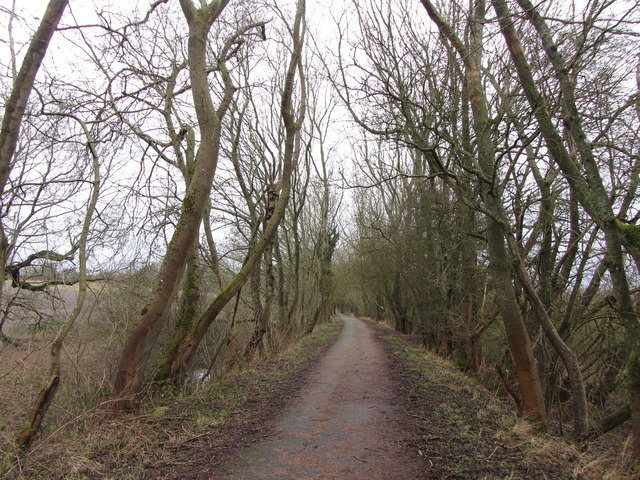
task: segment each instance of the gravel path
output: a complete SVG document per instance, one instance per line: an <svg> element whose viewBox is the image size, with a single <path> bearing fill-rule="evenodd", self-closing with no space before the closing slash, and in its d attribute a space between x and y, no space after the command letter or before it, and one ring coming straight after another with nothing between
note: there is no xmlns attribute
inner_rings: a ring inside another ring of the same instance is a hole
<svg viewBox="0 0 640 480"><path fill-rule="evenodd" d="M403 428L403 414L398 405L399 399L394 393L388 359L385 352L366 323L360 320L342 315L345 325L341 337L320 361L309 383L300 393L300 398L280 419L273 435L247 448L243 454L220 472L219 478L232 479L328 479L407 480L419 478L418 458L416 453L406 445L409 434Z"/></svg>

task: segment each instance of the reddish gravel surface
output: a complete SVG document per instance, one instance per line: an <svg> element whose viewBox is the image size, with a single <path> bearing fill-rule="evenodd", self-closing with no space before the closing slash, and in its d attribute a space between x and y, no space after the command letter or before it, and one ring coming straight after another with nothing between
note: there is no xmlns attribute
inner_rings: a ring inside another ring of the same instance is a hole
<svg viewBox="0 0 640 480"><path fill-rule="evenodd" d="M420 479L417 451L408 445L411 434L405 429L407 422L401 407L402 400L394 393L388 356L366 322L342 315L345 326L340 338L319 362L308 383L300 393L300 397L284 414L275 427L275 434L247 448L240 456L221 468L216 478L235 479L368 479Z"/></svg>

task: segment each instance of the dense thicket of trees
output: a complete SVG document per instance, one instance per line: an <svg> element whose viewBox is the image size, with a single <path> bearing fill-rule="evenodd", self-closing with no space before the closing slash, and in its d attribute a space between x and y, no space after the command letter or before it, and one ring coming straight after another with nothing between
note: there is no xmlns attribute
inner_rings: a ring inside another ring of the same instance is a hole
<svg viewBox="0 0 640 480"><path fill-rule="evenodd" d="M14 37L31 23L18 11L3 8L8 36L2 72L3 125L0 137L0 271L5 278L0 324L3 353L20 347L19 327L32 318L36 325L52 324L57 313L42 307L42 297L58 306L61 286L78 285L76 302L53 338L50 377L18 442L28 448L61 380L60 348L82 310L88 284L96 284L96 303L117 295L117 304L103 309L100 321L113 327L113 347L107 349L109 387L100 392L118 410L136 409L152 389L179 386L197 369L205 378L280 347L329 316L333 306L389 323L487 381L498 382L527 416L555 429L563 415L573 417L572 435L581 442L631 418L630 462L640 457L640 325L638 321L639 218L640 66L638 59L640 10L634 2L592 0L585 4L531 3L527 0L450 2L374 0L344 4L334 26L314 24L317 7L300 0L284 5L271 2L159 0L143 11L103 11L83 25L75 11L62 15L67 3L52 0L39 30L23 43ZM50 40L71 49L73 60L45 48Z"/></svg>
<svg viewBox="0 0 640 480"><path fill-rule="evenodd" d="M394 5L382 0L352 7L359 29L340 31L340 49L332 62L334 86L364 134L355 153L355 230L343 280L359 286L344 293L339 303L364 315L388 319L401 331L421 335L426 346L457 359L460 365L484 376L497 365L503 382L526 414L544 423L568 412L574 419L573 434L579 439L601 428L596 417L617 406L623 389L633 418L638 418L637 361L638 320L633 294L637 276L636 245L638 108L637 11L623 5L591 1L585 10L561 5L473 1L466 5L425 1ZM634 427L631 458L637 458L639 431ZM516 371L517 392L513 387L509 372Z"/></svg>

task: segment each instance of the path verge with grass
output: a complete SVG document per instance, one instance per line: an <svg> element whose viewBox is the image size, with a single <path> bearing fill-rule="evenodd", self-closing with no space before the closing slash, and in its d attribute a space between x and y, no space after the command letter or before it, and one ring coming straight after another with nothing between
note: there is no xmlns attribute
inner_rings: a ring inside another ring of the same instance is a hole
<svg viewBox="0 0 640 480"><path fill-rule="evenodd" d="M559 479L586 478L576 475L578 452L569 445L537 433L531 423L517 417L478 384L457 370L452 364L429 353L404 336L370 322L345 318L325 325L288 349L286 353L180 397L169 392L141 415L99 424L81 431L68 430L68 438L61 437L29 458L22 472L13 471L11 478L202 480L215 479L318 479L322 478L377 479L492 479Z"/></svg>
<svg viewBox="0 0 640 480"><path fill-rule="evenodd" d="M212 383L187 385L187 392L177 394L170 389L158 393L139 415L126 415L113 419L106 419L100 410L89 412L77 418L73 424L57 428L43 436L23 463L5 475L6 480L12 479L117 480L212 478L216 466L233 457L239 449L269 435L272 421L293 399L308 380L310 370L335 340L341 329L341 323L334 319L319 326L313 334L306 336L275 357L266 360L259 360Z"/></svg>
<svg viewBox="0 0 640 480"><path fill-rule="evenodd" d="M567 480L576 478L578 450L569 444L535 431L535 425L516 415L510 407L504 404L473 379L462 373L450 362L430 353L407 337L386 328L374 326L393 363L395 387L404 399L405 414L412 419L413 431L412 447L421 457L423 479L530 480Z"/></svg>
<svg viewBox="0 0 640 480"><path fill-rule="evenodd" d="M345 326L341 337L319 362L295 402L274 421L270 434L255 444L238 453L237 457L216 472L215 477L229 480L322 479L404 480L417 479L575 479L572 462L578 457L570 446L536 433L532 424L512 414L488 392L449 363L425 351L408 338L384 328L358 319L342 316Z"/></svg>

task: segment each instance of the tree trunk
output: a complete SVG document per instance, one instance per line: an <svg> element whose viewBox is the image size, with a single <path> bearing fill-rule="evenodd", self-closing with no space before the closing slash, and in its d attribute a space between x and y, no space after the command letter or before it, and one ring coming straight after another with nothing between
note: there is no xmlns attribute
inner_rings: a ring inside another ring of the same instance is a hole
<svg viewBox="0 0 640 480"><path fill-rule="evenodd" d="M510 260L505 243L505 230L507 226L498 188L495 182L495 169L496 153L491 134L492 123L488 113L478 58L481 47L481 38L475 38L474 55L470 53L457 36L451 27L440 15L429 0L420 0L443 36L450 42L463 61L477 145L477 153L483 176L482 183L484 204L488 214L487 240L493 290L505 327L508 342L521 389L524 413L535 420L546 423L545 405L540 378L527 330L516 298L512 281ZM476 5L474 22L478 25L484 20L484 2L478 1ZM480 36L482 32L474 32L475 36Z"/></svg>
<svg viewBox="0 0 640 480"><path fill-rule="evenodd" d="M460 307L463 329L463 336L462 341L465 354L465 358L466 364L473 372L478 373L480 366L479 346L475 344L480 340L474 336L477 321L476 308L476 282L474 278L475 274L477 253L471 235L464 230L473 227L475 218L475 212L465 206L462 206L461 219L461 225L463 226L461 242L461 265L460 269L461 281L461 293L462 297Z"/></svg>
<svg viewBox="0 0 640 480"><path fill-rule="evenodd" d="M182 203L180 217L157 276L155 288L147 305L143 310L125 344L118 366L113 386L114 410L129 410L135 407L142 385L146 366L153 345L162 327L168 310L174 299L188 256L197 238L200 223L208 200L219 154L222 120L231 102L234 89L222 59L218 66L224 78L225 88L221 102L216 110L213 105L209 91L208 74L206 61L207 41L209 30L226 5L228 0L221 0L196 11L190 0L181 0L181 5L189 26L188 52L193 99L201 135L201 142L196 157L195 171Z"/></svg>
<svg viewBox="0 0 640 480"><path fill-rule="evenodd" d="M293 290L291 303L288 311L287 318L288 328L290 337L297 331L299 323L300 311L299 313L300 297L300 257L301 253L300 242L300 238L297 221L298 221L296 214L292 222L294 248L293 255L293 261L294 265L293 272Z"/></svg>
<svg viewBox="0 0 640 480"><path fill-rule="evenodd" d="M538 296L531 280L523 265L513 238L512 254L517 258L515 267L517 276L528 300L537 318L554 349L561 358L567 372L572 393L574 426L574 436L578 439L583 438L588 429L588 405L584 383L579 363L575 353L567 346L558 333L548 314L542 299Z"/></svg>
<svg viewBox="0 0 640 480"><path fill-rule="evenodd" d="M167 372L167 378L171 378L179 372L184 371L195 354L205 334L213 322L224 307L242 287L249 277L266 248L273 240L278 226L284 215L288 203L291 186L291 176L296 163L299 152L299 133L305 111L305 102L304 79L301 65L302 37L302 21L305 9L303 0L298 1L296 16L293 34L293 48L282 94L281 112L285 128L285 139L280 197L276 204L272 217L267 223L261 237L255 245L239 272L212 302L194 325L189 335L176 349ZM300 73L301 103L299 110L299 116L295 118L293 112L292 99L296 69Z"/></svg>
<svg viewBox="0 0 640 480"><path fill-rule="evenodd" d="M34 402L27 417L27 425L20 433L16 441L17 446L23 451L28 450L34 439L40 431L42 424L50 406L54 399L60 383L61 359L61 350L64 342L81 312L85 302L87 290L87 241L89 236L91 224L100 192L100 175L98 159L91 136L85 124L80 122L87 138L87 143L92 161L93 178L92 183L92 191L87 208L78 245L79 256L78 263L79 272L78 293L75 305L68 317L61 327L51 345L50 358L49 379Z"/></svg>
<svg viewBox="0 0 640 480"><path fill-rule="evenodd" d="M244 357L246 361L250 361L263 340L264 335L268 333L271 313L271 308L273 303L275 288L275 279L273 271L273 244L275 236L275 231L272 240L268 242L264 251L266 282L265 303L261 307L256 322L254 332L245 350ZM273 185L270 186L268 194L268 203L267 212L265 216L265 224L272 218L279 196Z"/></svg>
<svg viewBox="0 0 640 480"><path fill-rule="evenodd" d="M322 311L322 309L318 308L314 313L305 331L305 334L311 334L314 330L317 324Z"/></svg>
<svg viewBox="0 0 640 480"><path fill-rule="evenodd" d="M607 264L617 297L619 313L626 330L631 355L640 355L640 328L631 298L622 255L621 236L609 197L604 187L590 144L582 127L581 117L577 109L573 85L563 58L544 20L528 0L516 0L538 33L545 52L551 63L560 85L563 117L580 159L581 165L572 159L550 118L546 100L537 88L518 36L514 29L504 0L492 0L501 23L501 29L528 101L533 111L551 156L560 168L582 206L604 232L607 252ZM632 416L638 421L632 421L633 429L630 453L635 461L640 458L640 391L634 378L640 378L637 362L632 362L627 370L630 402Z"/></svg>
<svg viewBox="0 0 640 480"><path fill-rule="evenodd" d="M512 281L510 259L506 249L502 225L495 220L490 219L488 229L488 248L493 291L505 328L509 347L520 386L524 413L535 420L545 423L546 418L545 404L537 365L534 357L530 338L516 298Z"/></svg>
<svg viewBox="0 0 640 480"><path fill-rule="evenodd" d="M36 75L45 56L51 39L66 8L69 0L50 0L39 27L30 43L19 72L14 81L14 85L6 104L0 134L0 195L2 194L10 173L12 159L18 139L21 125L28 99L32 90Z"/></svg>
<svg viewBox="0 0 640 480"><path fill-rule="evenodd" d="M183 342L190 332L197 317L201 299L201 275L199 261L199 251L197 241L187 262L182 289L182 293L180 301L180 307L171 344L164 357L159 363L152 376L154 381L163 381L166 377L165 369L168 361L172 356L174 346Z"/></svg>
<svg viewBox="0 0 640 480"><path fill-rule="evenodd" d="M612 430L626 422L631 418L631 409L628 404L611 413L600 420L597 425L595 425L589 433L588 437L591 439L598 437Z"/></svg>

